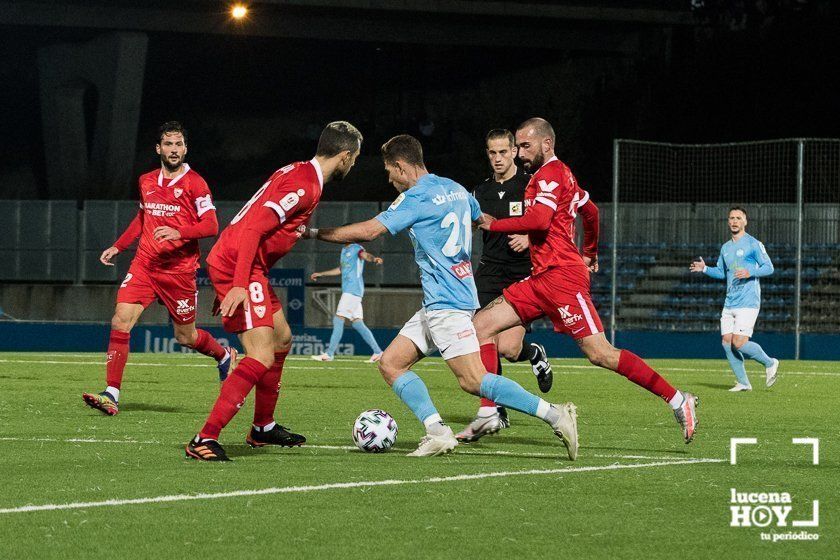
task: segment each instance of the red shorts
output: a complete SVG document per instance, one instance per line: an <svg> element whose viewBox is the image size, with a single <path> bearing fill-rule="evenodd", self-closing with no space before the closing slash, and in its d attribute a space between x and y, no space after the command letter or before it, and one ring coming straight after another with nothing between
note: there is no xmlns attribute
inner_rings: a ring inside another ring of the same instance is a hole
<svg viewBox="0 0 840 560"><path fill-rule="evenodd" d="M197 290L195 273L177 274L170 274L153 271L133 262L119 289L117 295L117 303L139 304L146 308L156 300L165 306L169 312L170 316L175 323L186 324L194 323L196 319L197 297Z"/></svg>
<svg viewBox="0 0 840 560"><path fill-rule="evenodd" d="M603 332L603 326L590 297L589 271L585 266L571 266L569 267L555 267L511 285L503 291L506 300L512 305L522 322L526 324L547 315L553 323L555 332L566 333L576 340Z"/></svg>
<svg viewBox="0 0 840 560"><path fill-rule="evenodd" d="M268 279L262 271L252 269L249 284L247 289L248 297L235 311L231 317L222 317L223 326L226 331L232 333L238 333L258 327L264 326L274 328L273 314L282 309L282 305L271 287ZM222 301L233 286L233 274L208 265L208 273L215 290L218 301Z"/></svg>

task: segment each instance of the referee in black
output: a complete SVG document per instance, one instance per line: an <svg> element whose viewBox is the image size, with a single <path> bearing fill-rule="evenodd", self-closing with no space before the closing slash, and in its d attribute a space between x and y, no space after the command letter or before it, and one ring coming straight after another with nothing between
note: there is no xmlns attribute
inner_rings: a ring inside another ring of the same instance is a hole
<svg viewBox="0 0 840 560"><path fill-rule="evenodd" d="M513 134L506 129L493 129L486 135L486 152L493 174L474 189L473 194L479 202L482 211L498 219L524 215L524 192L531 176L518 168L514 161L517 151ZM528 236L483 231L483 248L475 280L480 305L483 307L502 295L503 289L530 275L531 271ZM544 347L535 343L525 344L524 339L526 327L515 326L497 335L496 343L500 354L511 362L530 361L540 389L544 393L551 389L553 378L552 371ZM482 397L477 417L455 437L463 443L474 442L486 435L495 433L509 425L505 409ZM501 375L501 361L498 370Z"/></svg>

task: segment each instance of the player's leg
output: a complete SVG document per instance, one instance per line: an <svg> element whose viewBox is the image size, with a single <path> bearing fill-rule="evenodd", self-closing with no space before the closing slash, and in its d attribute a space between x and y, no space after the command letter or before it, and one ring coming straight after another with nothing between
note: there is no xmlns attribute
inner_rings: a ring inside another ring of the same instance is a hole
<svg viewBox="0 0 840 560"><path fill-rule="evenodd" d="M237 353L234 348L226 348L220 345L216 339L206 330L196 328L194 321L186 324L176 322L173 317L174 334L178 343L216 360L219 373L219 379L221 383L226 379L232 364L236 362Z"/></svg>
<svg viewBox="0 0 840 560"><path fill-rule="evenodd" d="M496 342L500 354L513 363L529 361L541 392L546 393L550 391L553 383L553 372L544 347L537 343L525 343L526 327L522 326L515 326L498 334Z"/></svg>
<svg viewBox="0 0 840 560"><path fill-rule="evenodd" d="M722 346L728 362L736 378L736 385L729 390L732 392L747 391L751 390L751 385L745 369L743 356L733 346L733 335L735 328L735 317L734 310L729 308L723 308L720 321L722 341Z"/></svg>
<svg viewBox="0 0 840 560"><path fill-rule="evenodd" d="M275 422L275 415L276 405L279 395L284 364L292 343L292 333L278 300L275 304L276 310L273 315L274 327L274 360L268 370L258 382L255 389L255 396L254 419L252 428L246 439L246 443L253 447L261 447L267 445L275 445L290 447L302 445L307 440L304 436L291 432L285 427Z"/></svg>
<svg viewBox="0 0 840 560"><path fill-rule="evenodd" d="M319 361L332 361L338 346L343 336L345 324L345 317L337 315L333 315L333 326L329 343L326 351L319 355L312 356L312 359Z"/></svg>
<svg viewBox="0 0 840 560"><path fill-rule="evenodd" d="M371 348L372 354L371 358L367 361L370 363L374 363L381 359L382 350L375 339L374 335L364 322L363 317L353 318L351 324L354 330L360 335L367 345Z"/></svg>
<svg viewBox="0 0 840 560"><path fill-rule="evenodd" d="M479 341L471 324L468 312L453 310L428 311L428 320L433 340L464 391L490 399L503 406L540 418L550 425L566 446L569 458L573 460L577 457L578 446L576 412L575 404L552 405L526 390L513 380L488 372L482 359L496 359L498 355L494 344L490 343L479 348Z"/></svg>
<svg viewBox="0 0 840 560"><path fill-rule="evenodd" d="M765 374L766 386L770 387L776 382L779 360L768 356L760 345L750 340L759 311L757 308L741 308L733 310L735 315L735 324L732 342L733 349L746 357L756 361L765 367Z"/></svg>

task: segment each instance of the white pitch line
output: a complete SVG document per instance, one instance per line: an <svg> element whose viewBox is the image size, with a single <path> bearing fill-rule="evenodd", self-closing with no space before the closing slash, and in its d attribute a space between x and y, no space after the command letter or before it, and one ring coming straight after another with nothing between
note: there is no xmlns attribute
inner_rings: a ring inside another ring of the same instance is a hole
<svg viewBox="0 0 840 560"><path fill-rule="evenodd" d="M0 363L31 364L44 364L91 365L104 366L106 361L72 361L50 360L22 360L0 359ZM311 367L287 365L284 369L301 369L310 370L314 368L332 370L345 370L351 367L355 368L364 362L347 360L343 363L332 362L333 365L325 366L320 363ZM216 367L212 364L182 364L145 362L128 362L126 366L137 367L174 367L205 368ZM782 378L786 375L840 377L840 372L796 371L782 370L779 374ZM597 366L576 365L566 366L558 364L559 375L583 375L583 372L562 371L567 368L595 370L604 369ZM717 369L691 368L667 368L667 371L678 372L707 373L727 373L731 370ZM428 364L420 364L421 368L448 370L444 364L426 363ZM370 371L375 371L374 367L369 367Z"/></svg>
<svg viewBox="0 0 840 560"><path fill-rule="evenodd" d="M27 512L84 509L99 507L220 499L237 497L309 492L336 489L349 489L369 487L428 484L520 476L529 476L646 468L706 463L721 463L722 459L688 459L690 460L600 466L572 467L553 469L535 469L519 471L506 471L470 474L420 479L397 479L335 483L304 486L275 487L253 490L244 490L214 493L168 495L145 498L127 499L114 499L96 502L78 502L59 504L30 505L0 509L0 514L26 513Z"/></svg>

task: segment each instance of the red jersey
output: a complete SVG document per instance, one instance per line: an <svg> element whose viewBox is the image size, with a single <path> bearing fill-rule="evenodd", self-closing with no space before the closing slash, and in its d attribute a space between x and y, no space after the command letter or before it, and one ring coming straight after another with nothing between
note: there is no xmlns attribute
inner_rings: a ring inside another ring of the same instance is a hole
<svg viewBox="0 0 840 560"><path fill-rule="evenodd" d="M309 161L290 164L276 171L266 183L258 190L224 230L207 258L208 264L220 270L233 274L233 286L247 288L252 268L267 273L276 262L290 251L300 237L299 227L306 224L320 199L323 187L323 176L319 163L314 158Z"/></svg>
<svg viewBox="0 0 840 560"><path fill-rule="evenodd" d="M198 223L207 212L216 212L208 185L200 175L185 164L182 174L170 179L165 178L161 169L144 174L139 178L140 200L140 211L138 215L141 227L139 231L140 239L134 261L149 270L170 274L193 273L199 266L199 244L197 238L184 238L173 241L157 242L152 232L159 226L167 226L180 231L185 231ZM122 251L138 235L133 223L115 245Z"/></svg>

